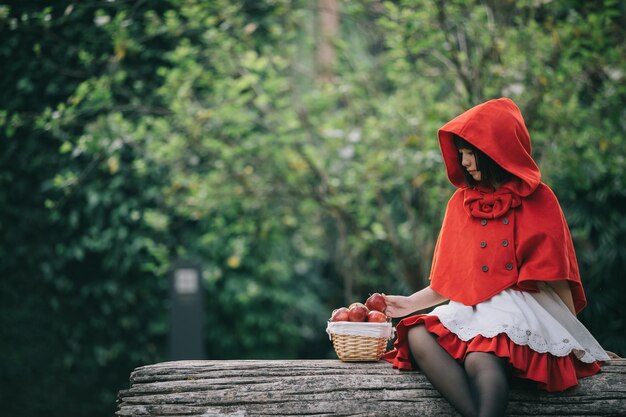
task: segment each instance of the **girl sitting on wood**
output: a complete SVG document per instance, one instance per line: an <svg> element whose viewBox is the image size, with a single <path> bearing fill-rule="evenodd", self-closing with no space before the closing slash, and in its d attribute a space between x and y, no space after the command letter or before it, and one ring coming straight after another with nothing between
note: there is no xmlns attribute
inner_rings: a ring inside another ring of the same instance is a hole
<svg viewBox="0 0 626 417"><path fill-rule="evenodd" d="M443 126L437 133L449 180L458 188L449 201L434 253L429 286L409 296L386 295L387 315L399 317L449 301L429 313L410 316L398 322L395 349L383 356L398 369L410 369L416 364L445 398L464 416L502 416L508 401L508 374L534 381L545 391L561 391L578 384L576 379L598 373L602 361L609 361L609 356L584 326L577 320L576 315L586 304L570 232L557 199L551 189L541 181L540 171L531 156L530 137L519 108L509 99L503 98L486 102L470 109Z"/></svg>

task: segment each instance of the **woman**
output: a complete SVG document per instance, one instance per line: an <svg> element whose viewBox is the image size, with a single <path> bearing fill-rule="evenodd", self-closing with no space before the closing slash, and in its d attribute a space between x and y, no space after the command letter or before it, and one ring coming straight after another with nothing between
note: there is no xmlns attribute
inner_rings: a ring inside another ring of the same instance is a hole
<svg viewBox="0 0 626 417"><path fill-rule="evenodd" d="M451 300L448 304L438 307L428 314L411 316L399 321L395 349L383 357L399 369L411 369L414 362L447 400L464 416L503 415L507 404L509 374L535 381L546 391L560 391L577 384L577 378L591 375L599 372L601 362L609 359L607 354L575 316L586 304L569 229L554 193L541 180L540 172L531 155L530 137L519 108L510 99L502 98L474 106L439 129L439 141L449 180L458 188L449 201L433 257L429 286L410 296L385 296L388 316L399 317Z"/></svg>

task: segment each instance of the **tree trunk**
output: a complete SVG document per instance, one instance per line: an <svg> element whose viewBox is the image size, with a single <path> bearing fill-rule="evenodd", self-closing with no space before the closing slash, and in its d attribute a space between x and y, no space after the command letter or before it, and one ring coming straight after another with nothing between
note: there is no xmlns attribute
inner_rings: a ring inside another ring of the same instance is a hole
<svg viewBox="0 0 626 417"><path fill-rule="evenodd" d="M318 78L330 82L333 76L336 57L335 47L333 43L339 32L339 5L338 0L319 0L319 21L320 33L317 54Z"/></svg>
<svg viewBox="0 0 626 417"><path fill-rule="evenodd" d="M287 415L422 416L447 416L456 415L451 406L443 399L422 374L416 371L397 371L386 362L368 363L345 363L338 360L239 360L235 361L189 361L169 362L141 367L131 372L131 389L119 391L117 416L251 416L264 415L283 416ZM525 416L552 416L557 415L602 416L626 415L626 359L608 362L598 375L581 379L579 386L560 393L547 393L514 379L506 415Z"/></svg>

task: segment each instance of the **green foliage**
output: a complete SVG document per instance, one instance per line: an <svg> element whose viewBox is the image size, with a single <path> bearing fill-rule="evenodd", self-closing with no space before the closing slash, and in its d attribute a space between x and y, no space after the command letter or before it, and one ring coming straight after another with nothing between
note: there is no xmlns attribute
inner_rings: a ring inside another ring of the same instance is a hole
<svg viewBox="0 0 626 417"><path fill-rule="evenodd" d="M209 359L330 357L332 353L323 328L332 309L365 298L370 291L409 292L426 286L433 246L446 202L453 189L445 177L436 137L437 127L471 105L496 96L509 96L520 104L531 131L535 154L547 183L556 190L572 229L590 305L581 317L606 348L626 355L624 304L617 298L625 289L620 277L625 267L624 192L624 69L624 4L616 1L368 1L341 1L341 32L333 42L337 57L331 78L320 76L316 62L320 11L312 2L273 0L260 1L168 1L142 2L54 2L46 7L22 3L0 5L0 139L0 275L0 356L0 399L9 415L111 415L117 390L126 388L128 375L135 366L167 359L169 269L179 258L200 260L207 301L206 351ZM70 399L81 406L68 411Z"/></svg>

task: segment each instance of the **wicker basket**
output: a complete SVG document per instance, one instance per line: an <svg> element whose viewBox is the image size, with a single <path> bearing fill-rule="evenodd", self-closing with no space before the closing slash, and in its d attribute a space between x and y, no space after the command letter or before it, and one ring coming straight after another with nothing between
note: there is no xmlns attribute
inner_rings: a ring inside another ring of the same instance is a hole
<svg viewBox="0 0 626 417"><path fill-rule="evenodd" d="M387 347L387 343L393 332L391 323L368 323L339 322L328 324L327 331L332 341L335 352L340 359L345 362L355 362L378 361L385 352Z"/></svg>
<svg viewBox="0 0 626 417"><path fill-rule="evenodd" d="M343 335L333 334L332 337L333 346L337 355L342 361L347 362L378 361L385 352L387 345L387 339L383 338L375 338L363 336Z"/></svg>

